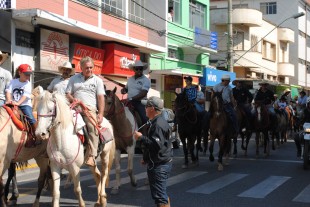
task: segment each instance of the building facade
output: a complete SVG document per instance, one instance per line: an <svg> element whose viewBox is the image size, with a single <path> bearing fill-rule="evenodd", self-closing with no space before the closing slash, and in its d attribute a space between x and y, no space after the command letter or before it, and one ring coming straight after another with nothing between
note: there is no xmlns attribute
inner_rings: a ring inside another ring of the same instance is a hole
<svg viewBox="0 0 310 207"><path fill-rule="evenodd" d="M254 57L253 61L259 68L263 68L257 65L262 65L267 68L271 69L269 75L267 72L267 78L273 76L280 84L295 85L302 86L305 90L309 89L310 79L308 68L310 55L309 52L309 33L309 16L310 12L309 5L306 0L297 0L293 1L289 0L241 0L232 0L234 17L244 9L249 11L246 16L249 21L257 20L262 18L266 25L258 24L254 25L265 31L257 31L257 35L258 39L263 37L275 27L277 28L262 40L258 47L263 48L267 44L273 45L274 44L277 50L275 54L275 64L272 63L266 64ZM243 24L235 24L233 19L234 29L234 34L236 34L233 39L234 43L235 59L239 61L233 67L239 67L238 64L245 60L238 60L239 51L236 51L236 47L242 38L239 33L238 29L243 29ZM211 9L227 8L227 0L211 0ZM295 19L294 15L304 11L305 15ZM244 38L252 41L252 36L246 37ZM250 53L243 56L248 59ZM246 39L242 42L246 45ZM278 40L272 39L277 36ZM248 76L252 76L252 74L247 74ZM250 47L246 47L245 51ZM264 52L262 49L260 52Z"/></svg>

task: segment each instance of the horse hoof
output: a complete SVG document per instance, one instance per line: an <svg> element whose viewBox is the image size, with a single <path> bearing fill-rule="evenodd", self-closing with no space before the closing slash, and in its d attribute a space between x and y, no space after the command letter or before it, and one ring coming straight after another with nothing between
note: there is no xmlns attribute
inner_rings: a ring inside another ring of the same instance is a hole
<svg viewBox="0 0 310 207"><path fill-rule="evenodd" d="M243 146L241 146L242 151L243 150L245 150L247 149Z"/></svg>
<svg viewBox="0 0 310 207"><path fill-rule="evenodd" d="M218 171L223 171L223 166L224 165L220 164L218 166Z"/></svg>
<svg viewBox="0 0 310 207"><path fill-rule="evenodd" d="M182 167L182 169L188 169L188 164L183 164Z"/></svg>
<svg viewBox="0 0 310 207"><path fill-rule="evenodd" d="M119 188L113 188L111 191L112 196L113 195L115 195L119 194Z"/></svg>
<svg viewBox="0 0 310 207"><path fill-rule="evenodd" d="M134 187L137 187L137 183L136 180L132 180L134 181L131 181L131 185Z"/></svg>

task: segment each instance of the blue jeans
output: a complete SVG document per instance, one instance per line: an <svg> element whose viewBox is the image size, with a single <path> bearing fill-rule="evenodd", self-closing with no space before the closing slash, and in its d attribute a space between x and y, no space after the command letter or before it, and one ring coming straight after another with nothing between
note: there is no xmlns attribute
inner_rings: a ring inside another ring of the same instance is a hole
<svg viewBox="0 0 310 207"><path fill-rule="evenodd" d="M131 101L131 104L134 106L135 110L136 111L137 111L141 119L142 123L142 125L146 123L148 120L147 116L146 118L145 106L140 102L142 101Z"/></svg>
<svg viewBox="0 0 310 207"><path fill-rule="evenodd" d="M32 113L32 107L28 106L29 105L25 105L23 106L19 106L19 107L23 113L26 117L27 121L32 125L36 123L36 121Z"/></svg>
<svg viewBox="0 0 310 207"><path fill-rule="evenodd" d="M172 165L172 161L167 163L153 166L152 164L149 164L147 171L150 187L152 197L155 201L156 206L157 205L162 204L168 204L168 197L166 189L167 187L167 180L171 171Z"/></svg>

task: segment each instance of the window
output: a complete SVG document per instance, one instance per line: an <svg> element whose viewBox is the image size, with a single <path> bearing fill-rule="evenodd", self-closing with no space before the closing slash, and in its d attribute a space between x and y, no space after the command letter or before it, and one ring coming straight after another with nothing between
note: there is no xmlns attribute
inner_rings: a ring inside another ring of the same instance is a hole
<svg viewBox="0 0 310 207"><path fill-rule="evenodd" d="M274 61L276 60L276 45L272 43L268 42L264 40L263 39L262 46L262 57L269 60Z"/></svg>
<svg viewBox="0 0 310 207"><path fill-rule="evenodd" d="M277 6L276 2L266 2L264 3L260 3L260 11L264 14L277 14Z"/></svg>
<svg viewBox="0 0 310 207"><path fill-rule="evenodd" d="M234 44L233 49L236 50L244 50L244 32L242 32L238 31L234 37L233 42L233 46Z"/></svg>
<svg viewBox="0 0 310 207"><path fill-rule="evenodd" d="M121 17L124 16L123 11L123 7L124 3L123 0L102 0L102 11L105 12L111 13Z"/></svg>
<svg viewBox="0 0 310 207"><path fill-rule="evenodd" d="M132 21L136 22L136 23L144 25L145 21L145 10L141 7L145 7L145 5L144 0L135 0L135 2L134 2L130 0L129 3L129 19ZM136 4L137 3L139 4Z"/></svg>
<svg viewBox="0 0 310 207"><path fill-rule="evenodd" d="M180 0L169 0L168 5L168 11L169 13L169 8L172 8L174 13L173 14L173 18L172 16L173 22L178 23L180 24L181 22L181 18L179 17L181 17L180 13L181 15L180 9L181 3L180 5Z"/></svg>
<svg viewBox="0 0 310 207"><path fill-rule="evenodd" d="M168 57L170 58L179 59L179 57L178 52L176 48L168 48Z"/></svg>
<svg viewBox="0 0 310 207"><path fill-rule="evenodd" d="M86 6L87 7L97 10L99 10L100 6L101 5L99 5L97 0L77 0L77 2L81 3L81 4Z"/></svg>
<svg viewBox="0 0 310 207"><path fill-rule="evenodd" d="M258 43L257 45L258 41L258 37L255 35L251 35L251 47L254 47L250 50L253 52L258 52Z"/></svg>
<svg viewBox="0 0 310 207"><path fill-rule="evenodd" d="M195 1L190 1L189 10L189 24L190 28L196 28L194 27L204 28L206 27L205 22L206 15L205 14L205 10L206 10L205 6Z"/></svg>

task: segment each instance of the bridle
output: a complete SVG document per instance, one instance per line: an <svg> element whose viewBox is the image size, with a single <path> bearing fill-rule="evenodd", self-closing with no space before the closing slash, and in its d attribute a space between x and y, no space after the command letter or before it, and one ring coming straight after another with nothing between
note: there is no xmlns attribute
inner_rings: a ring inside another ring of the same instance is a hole
<svg viewBox="0 0 310 207"><path fill-rule="evenodd" d="M124 105L123 108L122 106L120 110L116 112L115 109L116 111L115 102L115 95L112 93L111 93L108 95L106 96L112 98L112 103L106 115L106 118L110 120L112 118L115 116L118 116L116 115L120 114L125 111Z"/></svg>
<svg viewBox="0 0 310 207"><path fill-rule="evenodd" d="M54 127L58 125L60 123L55 123L55 119L57 115L57 111L56 102L55 100L53 101L54 105L54 109L52 113L48 114L39 114L39 113L37 114L38 118L41 117L45 118L49 118L52 117L51 124L47 129L47 131L49 131Z"/></svg>

